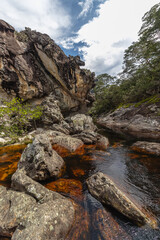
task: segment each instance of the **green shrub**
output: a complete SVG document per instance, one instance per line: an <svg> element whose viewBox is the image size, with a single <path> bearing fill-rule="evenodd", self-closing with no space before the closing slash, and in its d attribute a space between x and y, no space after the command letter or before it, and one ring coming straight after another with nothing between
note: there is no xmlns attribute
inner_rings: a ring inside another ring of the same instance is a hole
<svg viewBox="0 0 160 240"><path fill-rule="evenodd" d="M5 136L9 136L10 137L15 138L22 135L27 131L27 127L31 124L34 124L34 127L36 127L35 120L40 118L42 114L42 108L39 106L35 107L31 107L30 105L26 103L22 103L23 100L18 98L14 98L10 101L1 100L3 104L0 108L0 133L4 132Z"/></svg>

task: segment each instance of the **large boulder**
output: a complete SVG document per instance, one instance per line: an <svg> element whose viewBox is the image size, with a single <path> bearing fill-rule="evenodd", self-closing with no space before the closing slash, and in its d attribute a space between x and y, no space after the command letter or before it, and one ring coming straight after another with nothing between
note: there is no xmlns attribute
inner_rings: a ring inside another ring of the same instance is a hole
<svg viewBox="0 0 160 240"><path fill-rule="evenodd" d="M74 218L74 210L71 201L62 199L61 200L57 199L57 200L45 203L35 206L33 206L27 214L27 217L25 221L18 226L12 237L12 240L27 240L25 239L31 240L35 239L40 240L48 240L53 239L57 240L64 239L72 225Z"/></svg>
<svg viewBox="0 0 160 240"><path fill-rule="evenodd" d="M64 197L59 194L55 192L50 191L39 183L33 180L25 174L25 173L22 169L18 170L17 168L17 171L13 174L12 179L11 187L13 190L23 192L33 197L37 202L42 203L47 202L51 200L60 199L64 199Z"/></svg>
<svg viewBox="0 0 160 240"><path fill-rule="evenodd" d="M60 106L64 111L75 110L86 105L89 100L88 94L94 83L94 73L80 68L85 63L81 61L79 56L73 57L67 57L58 45L46 34L39 33L28 28L19 33L15 32L14 28L4 21L0 19L0 96L6 99L16 96L26 100L30 99L34 103L38 101L38 103L42 102L43 98L52 92L57 100L60 100Z"/></svg>
<svg viewBox="0 0 160 240"><path fill-rule="evenodd" d="M51 139L51 143L54 144L56 144L70 151L70 152L74 152L75 151L79 148L83 146L84 143L79 139L74 137L72 137L69 135L61 135L57 136L55 138Z"/></svg>
<svg viewBox="0 0 160 240"><path fill-rule="evenodd" d="M11 237L15 230L18 226L25 216L26 212L28 212L31 207L36 205L36 200L30 196L24 193L17 192L12 190L7 190L5 187L1 186L0 187L0 232L0 236L6 236Z"/></svg>
<svg viewBox="0 0 160 240"><path fill-rule="evenodd" d="M157 104L142 104L141 106L137 107L133 106L127 107L126 108L122 107L109 114L98 117L97 122L98 124L117 133L124 135L128 137L132 137L140 139L148 139L153 140L160 141L160 117L158 112L160 108L160 103L155 103Z"/></svg>
<svg viewBox="0 0 160 240"><path fill-rule="evenodd" d="M64 164L64 162L62 158L52 149L52 146L46 134L40 134L35 137L35 138L33 142L27 146L22 155L18 164L18 169L23 169L28 176L35 180L44 180L50 177L57 177L59 174Z"/></svg>
<svg viewBox="0 0 160 240"><path fill-rule="evenodd" d="M131 148L136 151L139 152L146 153L154 155L160 156L160 143L151 142L141 141L137 141L137 142L133 144Z"/></svg>
<svg viewBox="0 0 160 240"><path fill-rule="evenodd" d="M87 130L88 131L95 131L97 129L93 122L93 119L91 117L84 114L77 114L71 117L68 117L66 120L69 124L71 128L71 133L73 134L80 133Z"/></svg>
<svg viewBox="0 0 160 240"><path fill-rule="evenodd" d="M37 202L37 199L25 193L16 191L9 189L8 191L5 187L1 186L0 187L0 236L4 236L11 237L12 240L33 240L31 239L43 240L56 239L54 240L64 239L72 224L74 219L74 209L71 201L65 198L60 197L54 200L49 200L43 203Z"/></svg>
<svg viewBox="0 0 160 240"><path fill-rule="evenodd" d="M101 202L104 204L110 205L111 206L124 215L139 225L150 224L150 225L154 225L155 223L150 220L130 199L124 194L108 176L100 172L98 172L90 177L87 181L88 188L91 194Z"/></svg>

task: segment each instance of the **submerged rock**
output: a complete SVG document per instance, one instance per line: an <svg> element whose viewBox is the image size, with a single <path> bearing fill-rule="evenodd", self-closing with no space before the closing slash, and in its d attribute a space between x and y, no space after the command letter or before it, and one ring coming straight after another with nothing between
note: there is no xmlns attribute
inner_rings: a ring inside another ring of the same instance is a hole
<svg viewBox="0 0 160 240"><path fill-rule="evenodd" d="M137 142L133 144L131 148L135 151L140 152L146 153L154 155L160 156L160 143L151 142L141 141L137 141Z"/></svg>
<svg viewBox="0 0 160 240"><path fill-rule="evenodd" d="M90 177L87 181L87 183L90 193L96 198L104 204L110 205L111 206L124 215L139 225L149 224L151 225L155 225L155 223L150 220L130 199L124 194L108 176L100 172L98 172Z"/></svg>
<svg viewBox="0 0 160 240"><path fill-rule="evenodd" d="M53 150L50 142L47 138L47 135L43 134L38 134L35 138L32 144L29 144L24 151L18 164L18 169L23 169L27 175L33 179L38 180L44 180L50 177L57 177L59 174L64 164L64 162L62 158Z"/></svg>

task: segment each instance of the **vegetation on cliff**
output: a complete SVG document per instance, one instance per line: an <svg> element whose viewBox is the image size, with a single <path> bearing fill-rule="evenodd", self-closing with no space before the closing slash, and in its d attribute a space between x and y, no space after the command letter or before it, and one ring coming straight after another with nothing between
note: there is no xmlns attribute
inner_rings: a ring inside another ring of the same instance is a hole
<svg viewBox="0 0 160 240"><path fill-rule="evenodd" d="M39 106L35 107L31 107L29 104L21 102L23 101L17 98L14 98L10 101L3 101L3 105L0 108L0 135L3 131L4 136L7 136L15 139L16 138L21 135L23 135L31 124L36 127L35 122L35 120L40 118L42 114L42 107Z"/></svg>
<svg viewBox="0 0 160 240"><path fill-rule="evenodd" d="M141 28L138 34L139 38L138 41L132 43L132 45L125 51L123 65L123 71L116 79L107 74L102 74L97 77L97 83L94 89L95 95L96 100L90 112L94 115L98 115L104 112L108 112L117 108L120 104L122 105L130 103L140 102L144 99L157 95L160 91L160 4L156 4L144 15L142 19L143 23Z"/></svg>

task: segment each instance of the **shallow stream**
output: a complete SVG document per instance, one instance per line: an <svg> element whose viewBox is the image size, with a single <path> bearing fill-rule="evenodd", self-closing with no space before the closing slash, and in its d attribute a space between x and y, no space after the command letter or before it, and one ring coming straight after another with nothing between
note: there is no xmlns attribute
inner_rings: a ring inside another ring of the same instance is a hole
<svg viewBox="0 0 160 240"><path fill-rule="evenodd" d="M113 180L116 182L120 189L124 191L145 213L156 219L159 225L160 219L160 158L142 153L136 153L130 149L131 142L112 135L109 137L110 145L106 150L97 149L95 145L86 145L74 154L70 154L66 151L57 147L56 149L66 162L66 167L60 179L56 181L51 180L47 182L43 183L46 187L73 199L75 205L76 211L75 221L72 228L65 240L156 240L160 239L160 233L159 229L153 229L147 226L141 227L136 226L112 208L104 206L89 194L85 181L89 176L98 171L101 171L109 176ZM11 176L16 169L19 158L25 146L18 146L15 148L6 147L0 149L0 184L6 186L10 186L10 182Z"/></svg>

